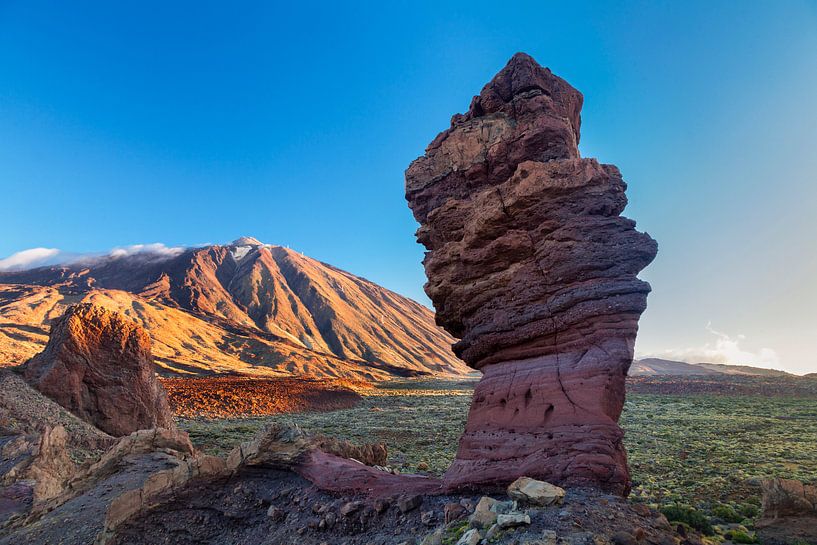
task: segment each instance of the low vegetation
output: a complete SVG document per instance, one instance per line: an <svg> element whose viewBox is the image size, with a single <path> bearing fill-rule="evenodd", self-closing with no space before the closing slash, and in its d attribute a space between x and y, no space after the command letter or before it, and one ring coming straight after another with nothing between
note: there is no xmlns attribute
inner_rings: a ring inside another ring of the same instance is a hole
<svg viewBox="0 0 817 545"><path fill-rule="evenodd" d="M752 532L727 527L740 524L749 527L760 512L759 479L774 476L817 482L817 404L815 398L793 397L734 396L707 394L629 394L622 418L634 484L631 499L659 507L671 520L712 534L725 527L734 542L753 543ZM363 442L382 441L388 444L390 464L404 472L424 470L440 475L453 460L470 401L474 381L406 381L384 384L363 393L363 401L353 408L327 413L303 413L239 419L188 419L180 421L195 443L211 453L223 453L271 421L295 423L309 430Z"/></svg>

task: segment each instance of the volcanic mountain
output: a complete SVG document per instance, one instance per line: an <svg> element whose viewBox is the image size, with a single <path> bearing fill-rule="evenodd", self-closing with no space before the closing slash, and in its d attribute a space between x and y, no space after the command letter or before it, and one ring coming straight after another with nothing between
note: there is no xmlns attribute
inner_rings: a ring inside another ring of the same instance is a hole
<svg viewBox="0 0 817 545"><path fill-rule="evenodd" d="M152 337L154 356L162 374L181 375L237 372L258 375L306 375L332 377L382 378L420 374L462 374L466 368L450 349L453 339L434 324L434 315L428 308L366 280L283 247L263 244L246 236L230 244L180 250L173 255L143 254L105 256L71 264L0 273L0 365L20 364L41 350L46 343L50 322L75 302L91 302L122 312L142 325Z"/></svg>

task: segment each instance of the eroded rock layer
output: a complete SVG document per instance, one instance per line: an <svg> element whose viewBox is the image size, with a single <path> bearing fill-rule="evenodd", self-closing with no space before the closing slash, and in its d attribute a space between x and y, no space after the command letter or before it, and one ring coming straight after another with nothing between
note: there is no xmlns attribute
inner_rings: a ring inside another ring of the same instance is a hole
<svg viewBox="0 0 817 545"><path fill-rule="evenodd" d="M40 391L79 417L109 434L116 436L127 435L137 430L160 427L173 428L173 416L164 391L155 376L149 336L142 327L120 314L88 303L70 307L63 316L54 322L46 349L26 363L24 378Z"/></svg>
<svg viewBox="0 0 817 545"><path fill-rule="evenodd" d="M436 308L438 323L460 340L453 349L470 367L483 370L455 462L445 477L452 487L506 483L522 475L560 483L589 483L626 494L630 479L618 419L624 402L624 382L632 357L639 316L645 308L649 285L635 276L656 256L657 242L635 229L635 222L620 215L626 206L625 183L616 167L581 158L578 149L582 94L521 52L474 98L467 113L453 116L450 128L439 135L406 171L406 196L420 226L416 237L428 250L424 263L429 281L425 287Z"/></svg>

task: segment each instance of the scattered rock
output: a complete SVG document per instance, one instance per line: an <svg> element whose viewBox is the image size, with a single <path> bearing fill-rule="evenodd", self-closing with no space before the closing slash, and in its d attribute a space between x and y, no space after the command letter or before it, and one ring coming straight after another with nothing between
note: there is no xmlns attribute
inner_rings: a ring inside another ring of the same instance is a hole
<svg viewBox="0 0 817 545"><path fill-rule="evenodd" d="M363 507L363 503L359 501L352 501L346 503L342 505L339 511L341 516L346 517L358 511Z"/></svg>
<svg viewBox="0 0 817 545"><path fill-rule="evenodd" d="M322 521L326 528L331 529L335 525L337 521L337 517L334 512L329 512L325 514L325 515Z"/></svg>
<svg viewBox="0 0 817 545"><path fill-rule="evenodd" d="M434 511L426 511L421 513L421 523L427 526L430 526L434 524L436 520L436 516Z"/></svg>
<svg viewBox="0 0 817 545"><path fill-rule="evenodd" d="M499 538L499 536L502 532L502 530L498 524L492 524L485 534L485 541L490 542L494 541Z"/></svg>
<svg viewBox="0 0 817 545"><path fill-rule="evenodd" d="M532 524L529 514L519 513L509 513L507 514L501 514L497 515L496 524L502 529Z"/></svg>
<svg viewBox="0 0 817 545"><path fill-rule="evenodd" d="M671 530L672 526L668 520L666 516L659 512L653 520L653 524L658 528L664 530Z"/></svg>
<svg viewBox="0 0 817 545"><path fill-rule="evenodd" d="M532 479L527 477L520 477L508 487L507 492L510 497L516 500L532 505L545 506L561 504L565 495L565 490L546 482Z"/></svg>
<svg viewBox="0 0 817 545"><path fill-rule="evenodd" d="M411 511L417 508L421 505L423 501L423 497L420 495L412 494L401 496L397 501L397 506L401 513L406 513Z"/></svg>
<svg viewBox="0 0 817 545"><path fill-rule="evenodd" d="M555 531L551 530L544 530L540 541L541 545L557 545L558 539L558 535Z"/></svg>
<svg viewBox="0 0 817 545"><path fill-rule="evenodd" d="M444 528L438 528L433 532L425 537L421 543L421 545L442 545L445 532Z"/></svg>
<svg viewBox="0 0 817 545"><path fill-rule="evenodd" d="M637 545L638 541L633 535L627 532L623 531L619 531L614 533L611 537L611 539L614 545Z"/></svg>
<svg viewBox="0 0 817 545"><path fill-rule="evenodd" d="M597 537L587 532L574 532L565 536L560 539L560 543L563 545L596 545L595 541Z"/></svg>
<svg viewBox="0 0 817 545"><path fill-rule="evenodd" d="M468 530L461 536L456 545L477 545L481 542L482 537L477 529L472 529Z"/></svg>
<svg viewBox="0 0 817 545"><path fill-rule="evenodd" d="M646 505L642 503L635 503L631 505L631 509L639 515L643 517L647 517L653 515L653 510Z"/></svg>
<svg viewBox="0 0 817 545"><path fill-rule="evenodd" d="M286 519L286 512L282 509L275 506L270 506L267 512L267 516L275 522L280 522Z"/></svg>
<svg viewBox="0 0 817 545"><path fill-rule="evenodd" d="M387 499L381 498L376 498L373 502L373 506L374 510L378 513L382 513L386 511L390 507L390 503Z"/></svg>
<svg viewBox="0 0 817 545"><path fill-rule="evenodd" d="M63 316L53 322L48 343L43 351L25 365L24 378L37 389L79 417L113 436L124 436L141 429L174 427L173 416L164 390L156 379L149 335L142 327L121 314L96 305L86 303L70 306Z"/></svg>
<svg viewBox="0 0 817 545"><path fill-rule="evenodd" d="M444 520L446 524L451 522L462 518L466 515L467 511L466 507L459 503L450 502L445 504L443 512L444 512Z"/></svg>
<svg viewBox="0 0 817 545"><path fill-rule="evenodd" d="M479 501L469 519L469 522L471 526L479 528L488 528L496 522L497 518L497 513L492 509L498 502L494 499L484 495Z"/></svg>

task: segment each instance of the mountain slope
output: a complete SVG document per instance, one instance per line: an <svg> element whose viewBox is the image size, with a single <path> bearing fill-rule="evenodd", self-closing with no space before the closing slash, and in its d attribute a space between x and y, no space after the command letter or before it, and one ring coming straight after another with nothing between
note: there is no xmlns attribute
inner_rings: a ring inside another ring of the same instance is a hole
<svg viewBox="0 0 817 545"><path fill-rule="evenodd" d="M737 375L776 377L792 376L783 371L740 365L719 364L711 363L691 363L655 358L644 358L638 360L634 360L628 374L632 376L655 376L664 375L668 376Z"/></svg>
<svg viewBox="0 0 817 545"><path fill-rule="evenodd" d="M355 376L380 377L421 373L458 374L467 370L449 349L453 339L435 325L433 312L419 304L354 275L282 247L263 245L252 239L241 239L230 245L189 249L171 257L139 254L125 257L110 257L64 266L0 274L0 359L7 363L19 363L37 351L45 341L49 322L72 303L90 300L124 312L140 322L151 334L158 363L171 372L246 372L258 374L309 374L319 376Z"/></svg>
<svg viewBox="0 0 817 545"><path fill-rule="evenodd" d="M684 376L711 375L720 374L716 371L712 370L690 363L654 358L644 358L646 359L634 360L628 373L629 376L657 376L661 375Z"/></svg>

